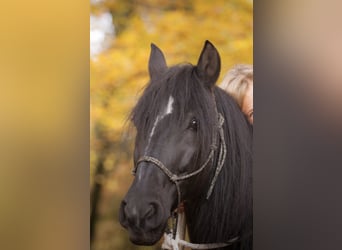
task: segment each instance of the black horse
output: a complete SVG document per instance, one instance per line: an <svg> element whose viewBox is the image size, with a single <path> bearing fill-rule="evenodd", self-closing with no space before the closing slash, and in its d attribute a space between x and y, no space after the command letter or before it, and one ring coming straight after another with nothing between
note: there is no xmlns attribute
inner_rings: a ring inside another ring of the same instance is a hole
<svg viewBox="0 0 342 250"><path fill-rule="evenodd" d="M135 179L121 205L119 216L120 223L128 230L130 239L134 243L140 245L152 245L161 239L168 224L168 219L180 202L184 202L190 241L196 243L206 243L227 242L234 238L238 240L224 249L252 249L252 129L236 103L229 95L215 85L220 72L220 57L216 49L210 42L206 41L196 66L187 63L168 68L162 51L152 44L149 65L150 81L131 114L131 119L137 131L134 154Z"/></svg>

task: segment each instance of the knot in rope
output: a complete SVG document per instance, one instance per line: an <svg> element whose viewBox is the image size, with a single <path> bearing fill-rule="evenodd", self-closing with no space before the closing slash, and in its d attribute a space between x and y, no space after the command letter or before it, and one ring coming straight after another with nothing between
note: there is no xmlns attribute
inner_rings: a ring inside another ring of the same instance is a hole
<svg viewBox="0 0 342 250"><path fill-rule="evenodd" d="M170 179L172 182L176 182L178 178L178 176L174 174L170 177Z"/></svg>

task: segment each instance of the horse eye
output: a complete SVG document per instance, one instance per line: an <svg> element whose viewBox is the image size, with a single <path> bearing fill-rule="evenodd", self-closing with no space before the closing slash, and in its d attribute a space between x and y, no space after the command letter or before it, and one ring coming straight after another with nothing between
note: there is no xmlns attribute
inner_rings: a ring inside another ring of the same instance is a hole
<svg viewBox="0 0 342 250"><path fill-rule="evenodd" d="M198 126L198 121L194 118L190 121L189 128L196 131Z"/></svg>

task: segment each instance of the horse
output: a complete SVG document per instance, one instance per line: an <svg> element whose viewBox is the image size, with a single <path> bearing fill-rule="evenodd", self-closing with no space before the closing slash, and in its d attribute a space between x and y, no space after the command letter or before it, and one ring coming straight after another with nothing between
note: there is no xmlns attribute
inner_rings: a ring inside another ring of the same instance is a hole
<svg viewBox="0 0 342 250"><path fill-rule="evenodd" d="M148 65L150 79L142 95L130 114L130 119L137 130L134 148L134 180L120 206L119 221L128 231L130 241L137 245L154 245L160 240L168 226L168 220L180 203L184 204L189 238L192 243L231 243L221 249L252 249L252 127L232 97L215 85L220 73L221 62L219 53L211 42L206 40L196 65L184 63L168 67L163 53L156 45L152 44Z"/></svg>

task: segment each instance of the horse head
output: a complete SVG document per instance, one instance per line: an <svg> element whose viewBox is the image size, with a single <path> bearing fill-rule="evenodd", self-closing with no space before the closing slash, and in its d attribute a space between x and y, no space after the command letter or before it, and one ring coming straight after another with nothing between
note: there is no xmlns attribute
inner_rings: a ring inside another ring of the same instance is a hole
<svg viewBox="0 0 342 250"><path fill-rule="evenodd" d="M208 166L212 163L212 159L208 159L210 152L210 147L217 136L216 130L217 120L217 113L213 90L215 83L218 78L220 70L220 58L218 52L210 42L206 41L196 66L187 64L168 67L163 54L159 48L152 44L148 67L150 76L150 81L141 97L132 112L131 119L137 130L134 152L134 166L135 178L121 204L119 215L120 224L128 230L130 239L134 243L140 245L153 245L161 238L167 226L167 222L172 212L182 200L190 200L196 197L205 195L210 183L209 173L210 167L203 166L206 161ZM204 170L194 174L202 166Z"/></svg>

